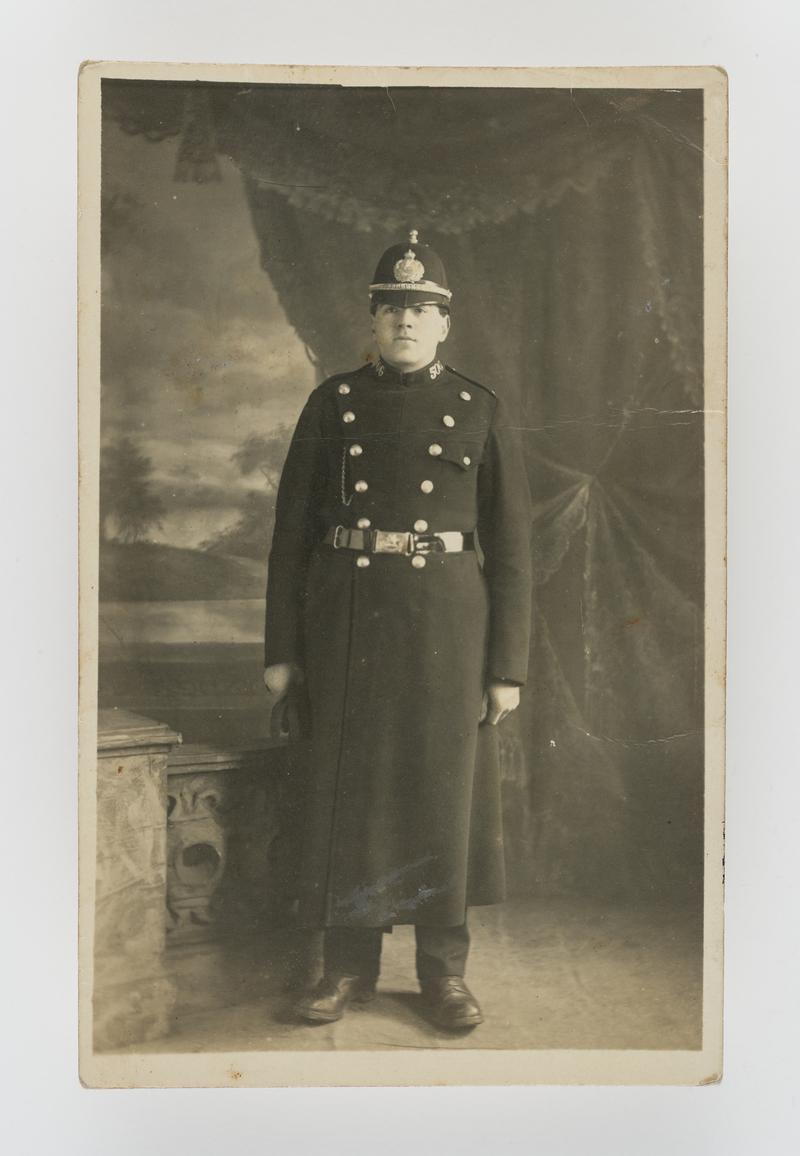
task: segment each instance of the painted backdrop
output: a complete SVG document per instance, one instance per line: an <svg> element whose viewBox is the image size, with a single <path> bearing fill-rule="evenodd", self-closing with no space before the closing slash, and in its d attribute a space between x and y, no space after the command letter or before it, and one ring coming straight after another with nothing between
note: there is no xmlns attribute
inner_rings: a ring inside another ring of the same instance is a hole
<svg viewBox="0 0 800 1156"><path fill-rule="evenodd" d="M249 742L265 732L267 711L259 687L264 567L275 487L290 426L317 379L369 357L366 287L379 252L413 226L441 252L456 292L447 360L503 393L519 416L531 478L536 592L531 684L505 746L511 874L520 889L641 893L698 892L702 866L703 417L702 396L702 102L698 92L300 88L114 81L104 85L101 695L108 704L130 705L178 726L189 738Z"/></svg>

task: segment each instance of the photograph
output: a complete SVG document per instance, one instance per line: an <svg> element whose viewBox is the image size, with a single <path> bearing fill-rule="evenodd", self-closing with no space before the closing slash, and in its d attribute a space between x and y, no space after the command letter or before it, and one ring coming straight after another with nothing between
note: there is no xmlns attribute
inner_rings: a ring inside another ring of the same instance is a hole
<svg viewBox="0 0 800 1156"><path fill-rule="evenodd" d="M91 1087L588 1083L714 1084L721 1079L725 641L727 78L719 68L487 69L92 63L82 66L79 87L80 766L80 1079Z"/></svg>

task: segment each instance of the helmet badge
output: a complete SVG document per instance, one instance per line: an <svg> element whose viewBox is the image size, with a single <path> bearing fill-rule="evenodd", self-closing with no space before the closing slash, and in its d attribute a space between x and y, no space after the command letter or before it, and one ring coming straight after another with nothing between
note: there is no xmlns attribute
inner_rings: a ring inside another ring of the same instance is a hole
<svg viewBox="0 0 800 1156"><path fill-rule="evenodd" d="M399 282L404 283L416 283L424 279L425 269L422 263L417 259L414 251L410 249L405 252L402 258L395 263L393 271L395 279Z"/></svg>
<svg viewBox="0 0 800 1156"><path fill-rule="evenodd" d="M413 284L423 280L425 273L425 267L417 258L413 249L409 248L404 254L402 258L395 263L393 269L395 280L400 283ZM409 233L409 245L418 245L418 229L412 229Z"/></svg>

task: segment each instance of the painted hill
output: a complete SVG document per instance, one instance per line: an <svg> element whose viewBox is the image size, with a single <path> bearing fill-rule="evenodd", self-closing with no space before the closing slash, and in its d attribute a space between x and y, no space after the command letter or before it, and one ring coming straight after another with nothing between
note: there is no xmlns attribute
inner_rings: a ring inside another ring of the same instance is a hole
<svg viewBox="0 0 800 1156"><path fill-rule="evenodd" d="M144 542L128 544L113 542L100 545L100 601L195 601L200 600L262 598L265 590L265 569L263 564L250 559Z"/></svg>

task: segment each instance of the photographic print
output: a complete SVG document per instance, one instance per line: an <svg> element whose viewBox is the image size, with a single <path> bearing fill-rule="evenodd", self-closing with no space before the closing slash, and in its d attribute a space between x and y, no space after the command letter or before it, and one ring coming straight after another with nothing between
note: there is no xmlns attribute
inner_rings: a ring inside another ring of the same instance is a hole
<svg viewBox="0 0 800 1156"><path fill-rule="evenodd" d="M720 69L371 69L90 63L80 76L81 828L81 1077L90 1086L492 1083L713 1083L721 1077L724 684L726 79Z"/></svg>

